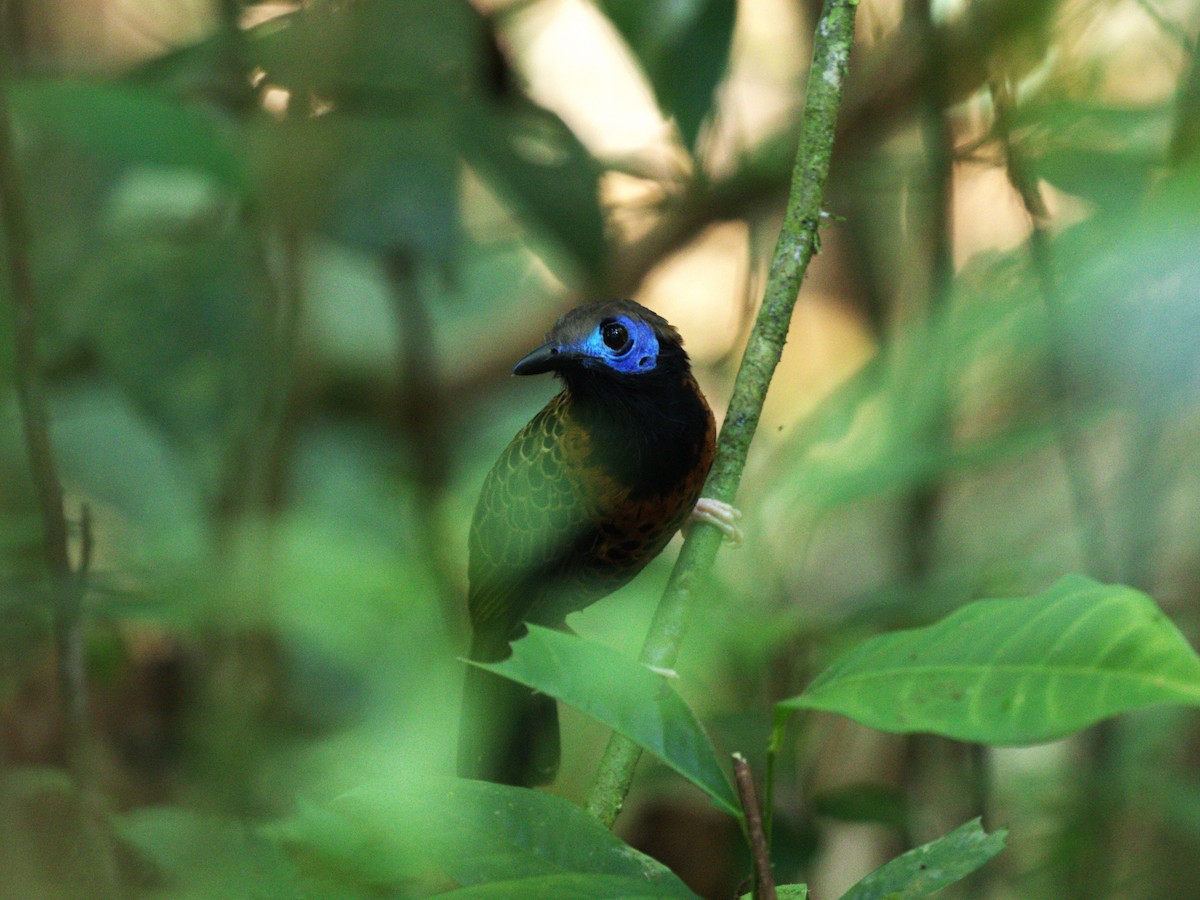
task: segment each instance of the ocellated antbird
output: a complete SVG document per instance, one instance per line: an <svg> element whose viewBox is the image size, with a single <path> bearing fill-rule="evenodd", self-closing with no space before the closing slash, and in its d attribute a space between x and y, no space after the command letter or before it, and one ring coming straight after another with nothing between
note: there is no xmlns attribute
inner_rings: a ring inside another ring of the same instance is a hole
<svg viewBox="0 0 1200 900"><path fill-rule="evenodd" d="M679 333L660 316L628 299L582 305L560 318L542 345L516 363L516 376L553 372L565 383L563 389L514 437L485 479L475 512L469 539L469 612L473 633L470 660L497 662L510 655L510 643L525 632L525 622L562 629L567 615L589 605L630 581L663 547L694 511L714 456L715 432L713 416L690 370ZM458 761L461 776L512 784L544 784L555 777L561 752L555 700L471 665L465 683ZM705 500L696 514L735 536L736 509Z"/></svg>

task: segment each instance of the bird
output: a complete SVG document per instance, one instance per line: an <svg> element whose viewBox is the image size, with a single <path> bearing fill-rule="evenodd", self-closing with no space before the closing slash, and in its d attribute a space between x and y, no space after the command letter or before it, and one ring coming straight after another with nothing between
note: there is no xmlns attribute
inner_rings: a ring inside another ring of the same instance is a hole
<svg viewBox="0 0 1200 900"><path fill-rule="evenodd" d="M713 414L694 377L679 332L658 314L630 299L591 302L568 311L551 329L542 344L517 362L512 372L521 377L553 372L563 387L514 437L485 478L473 517L468 542L468 610L472 633L468 661L494 663L503 660L529 624L565 630L565 618L629 583L692 516L716 525L734 542L741 542L734 507L700 496L715 454L716 434ZM549 783L557 774L561 752L556 700L488 671L469 665L464 686L458 754L458 775L503 784L533 786Z"/></svg>

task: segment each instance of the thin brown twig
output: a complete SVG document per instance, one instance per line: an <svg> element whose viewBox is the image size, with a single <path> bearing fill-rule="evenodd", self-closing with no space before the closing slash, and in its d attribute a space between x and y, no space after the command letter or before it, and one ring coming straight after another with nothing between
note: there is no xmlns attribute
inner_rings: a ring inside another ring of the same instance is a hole
<svg viewBox="0 0 1200 900"><path fill-rule="evenodd" d="M776 890L764 831L762 814L757 799L749 763L741 753L736 752L731 756L738 794L745 814L750 841L754 870L754 900L776 900Z"/></svg>

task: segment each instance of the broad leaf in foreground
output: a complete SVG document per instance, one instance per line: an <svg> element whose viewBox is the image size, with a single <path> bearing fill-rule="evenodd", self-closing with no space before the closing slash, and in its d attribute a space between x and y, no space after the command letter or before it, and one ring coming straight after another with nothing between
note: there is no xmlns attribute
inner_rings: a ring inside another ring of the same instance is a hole
<svg viewBox="0 0 1200 900"><path fill-rule="evenodd" d="M387 779L367 783L323 804L303 802L292 816L271 829L271 837L327 868L352 876L360 883L407 894L423 883L428 888L454 882L463 887L524 884L508 896L550 896L523 892L537 887L536 880L567 877L613 879L641 885L649 897L691 898L695 897L667 867L630 847L579 807L559 797L539 791L462 779L416 777Z"/></svg>
<svg viewBox="0 0 1200 900"><path fill-rule="evenodd" d="M914 900L928 896L960 880L979 868L1004 849L1006 832L1002 830L986 834L978 818L961 826L946 836L913 849L892 860L870 874L843 895L842 900L880 900L893 897Z"/></svg>
<svg viewBox="0 0 1200 900"><path fill-rule="evenodd" d="M610 900L615 897L624 900L659 900L663 898L696 897L688 890L681 894L670 891L665 886L626 876L586 875L566 874L486 883L438 895L457 900L512 900L517 897L523 900Z"/></svg>
<svg viewBox="0 0 1200 900"><path fill-rule="evenodd" d="M463 886L503 880L589 875L623 879L642 884L648 897L693 897L671 870L627 845L577 805L548 793L482 782L456 779L430 795L436 798L429 808L438 833L429 837L440 867Z"/></svg>
<svg viewBox="0 0 1200 900"><path fill-rule="evenodd" d="M250 825L234 819L203 814L178 806L141 807L113 819L116 834L143 860L153 865L167 886L166 895L183 898L250 896L294 896L298 894L296 869L281 847Z"/></svg>
<svg viewBox="0 0 1200 900"><path fill-rule="evenodd" d="M492 664L471 663L551 695L613 728L663 760L670 767L706 792L719 807L740 819L742 812L709 739L695 715L661 675L607 648L564 633L531 625L527 636L513 644L513 654L503 662Z"/></svg>
<svg viewBox="0 0 1200 900"><path fill-rule="evenodd" d="M776 885L776 894L777 900L807 900L808 896L808 892L807 885L803 884ZM741 900L755 900L750 892L741 896Z"/></svg>
<svg viewBox="0 0 1200 900"><path fill-rule="evenodd" d="M875 637L847 654L816 678L804 693L776 706L776 737L792 711L804 708L838 713L875 728L893 733L930 732L958 739L998 745L1028 744L1060 738L1119 713L1158 704L1200 705L1200 660L1179 631L1147 596L1125 586L1100 584L1078 576L1067 576L1039 595L1026 598L988 600L971 603L932 626Z"/></svg>

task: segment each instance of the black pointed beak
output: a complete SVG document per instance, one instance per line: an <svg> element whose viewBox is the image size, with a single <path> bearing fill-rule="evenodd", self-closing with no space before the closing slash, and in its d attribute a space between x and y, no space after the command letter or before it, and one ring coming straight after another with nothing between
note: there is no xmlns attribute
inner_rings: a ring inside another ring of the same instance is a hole
<svg viewBox="0 0 1200 900"><path fill-rule="evenodd" d="M549 342L534 350L519 361L512 370L513 374L519 376L540 374L557 369L570 360L577 358L577 354L553 342Z"/></svg>

